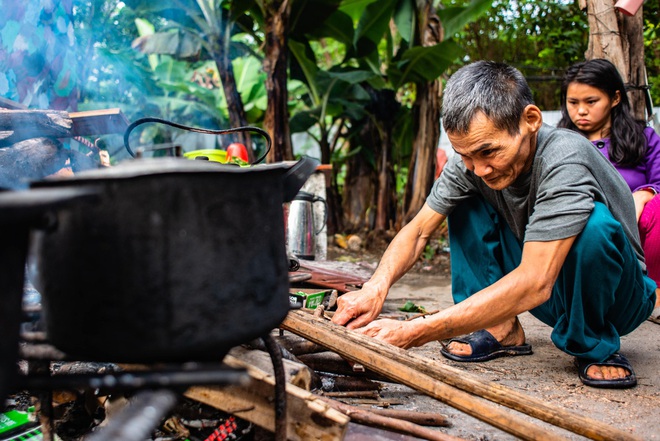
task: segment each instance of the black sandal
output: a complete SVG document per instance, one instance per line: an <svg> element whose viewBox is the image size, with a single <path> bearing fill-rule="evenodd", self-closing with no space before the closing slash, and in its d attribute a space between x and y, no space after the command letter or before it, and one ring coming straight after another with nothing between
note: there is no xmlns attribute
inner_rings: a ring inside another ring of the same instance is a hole
<svg viewBox="0 0 660 441"><path fill-rule="evenodd" d="M596 362L586 359L576 358L576 364L578 368L579 377L583 384L597 388L625 389L636 386L637 380L632 366L626 357L616 352L603 362ZM620 367L626 369L630 374L624 378L612 379L594 379L587 376L587 370L591 365Z"/></svg>
<svg viewBox="0 0 660 441"><path fill-rule="evenodd" d="M487 331L483 329L472 333L451 339L445 344L441 342L442 345L441 354L451 360L463 362L481 362L500 357L509 356L528 355L532 354L532 348L530 344L525 344L518 346L503 346ZM468 356L463 356L451 353L447 348L447 345L452 342L456 342L469 344L472 349L472 354Z"/></svg>

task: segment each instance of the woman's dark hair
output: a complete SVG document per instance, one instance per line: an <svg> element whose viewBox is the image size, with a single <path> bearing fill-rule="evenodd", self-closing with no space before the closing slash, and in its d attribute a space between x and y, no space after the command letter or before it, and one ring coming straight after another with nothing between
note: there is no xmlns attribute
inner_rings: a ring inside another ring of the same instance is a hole
<svg viewBox="0 0 660 441"><path fill-rule="evenodd" d="M571 83L579 83L588 85L596 88L608 95L610 99L614 99L618 90L620 97L620 102L611 110L610 139L609 157L614 163L624 166L636 165L644 159L647 147L647 142L644 134L645 122L635 119L632 114L624 83L617 69L610 61L603 59L594 59L588 61L577 63L568 68L564 76L561 87L561 109L562 117L557 126L580 132L569 116L566 103L567 89Z"/></svg>

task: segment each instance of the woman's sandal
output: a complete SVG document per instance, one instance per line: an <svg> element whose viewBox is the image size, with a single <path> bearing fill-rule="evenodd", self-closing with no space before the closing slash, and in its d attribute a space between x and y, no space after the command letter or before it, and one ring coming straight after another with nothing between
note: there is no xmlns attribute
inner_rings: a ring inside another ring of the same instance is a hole
<svg viewBox="0 0 660 441"><path fill-rule="evenodd" d="M583 384L597 388L603 388L622 389L634 387L638 383L632 366L625 356L615 353L603 362L596 362L580 358L576 358L576 364L578 368L579 377ZM590 378L587 374L587 370L591 365L620 367L626 369L630 374L624 378L612 379L598 379Z"/></svg>

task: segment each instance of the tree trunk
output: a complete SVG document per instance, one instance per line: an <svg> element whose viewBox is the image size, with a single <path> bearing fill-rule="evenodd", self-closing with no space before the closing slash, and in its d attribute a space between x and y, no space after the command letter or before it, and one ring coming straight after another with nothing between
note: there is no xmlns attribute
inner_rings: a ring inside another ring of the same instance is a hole
<svg viewBox="0 0 660 441"><path fill-rule="evenodd" d="M287 106L288 98L287 85L288 49L288 27L290 11L290 2L286 0L268 0L264 2L265 30L266 34L265 57L263 63L263 68L267 75L266 84L268 103L265 115L264 128L272 136L273 146L267 157L269 163L294 159L289 126L289 116Z"/></svg>
<svg viewBox="0 0 660 441"><path fill-rule="evenodd" d="M369 215L374 213L376 175L373 167L363 153L348 156L347 168L343 194L343 222L346 230L355 232L365 228L373 228L373 222L369 219ZM368 119L360 132L360 143L365 151L376 151L376 145L379 139L376 135L377 131L373 126L372 120Z"/></svg>
<svg viewBox="0 0 660 441"><path fill-rule="evenodd" d="M588 59L603 58L612 62L617 68L625 83L632 86L628 94L635 117L642 119L644 115L644 91L640 88L646 85L644 62L643 29L642 7L633 17L625 16L614 8L615 0L580 0L580 6L588 12L589 36L588 48L584 58Z"/></svg>
<svg viewBox="0 0 660 441"><path fill-rule="evenodd" d="M624 48L624 53L628 55L629 70L628 77L626 82L630 88L628 94L635 117L639 119L645 119L645 91L644 87L647 86L645 65L644 61L643 12L643 6L639 10L634 16L628 16L621 13L617 14Z"/></svg>
<svg viewBox="0 0 660 441"><path fill-rule="evenodd" d="M395 176L392 164L392 130L400 104L396 100L395 91L388 89L377 90L369 89L372 100L369 111L373 116L374 122L374 156L376 160L376 168L378 176L375 205L376 213L374 227L375 231L385 231L393 227L396 222L396 199Z"/></svg>
<svg viewBox="0 0 660 441"><path fill-rule="evenodd" d="M241 97L238 91L232 64L227 55L227 51L223 39L220 39L214 47L216 51L212 55L216 65L222 85L227 104L230 123L232 128L247 126L247 121ZM250 134L246 132L238 132L229 136L247 147L248 153L248 159L250 163L255 160L254 150L252 146Z"/></svg>
<svg viewBox="0 0 660 441"><path fill-rule="evenodd" d="M440 135L440 97L442 93L442 86L439 80L432 81L434 82L417 84L417 97L414 109L415 134L404 199L403 214L400 227L409 222L422 207L430 190L434 180L435 161ZM423 9L418 14L418 18L420 38L424 46L429 46L437 44L442 40L440 24L431 3L427 1Z"/></svg>
<svg viewBox="0 0 660 441"><path fill-rule="evenodd" d="M384 126L383 127L378 159L378 188L376 202L376 213L375 230L382 231L388 230L395 219L395 200L392 196L395 192L393 185L394 181L391 163L391 134L390 125Z"/></svg>

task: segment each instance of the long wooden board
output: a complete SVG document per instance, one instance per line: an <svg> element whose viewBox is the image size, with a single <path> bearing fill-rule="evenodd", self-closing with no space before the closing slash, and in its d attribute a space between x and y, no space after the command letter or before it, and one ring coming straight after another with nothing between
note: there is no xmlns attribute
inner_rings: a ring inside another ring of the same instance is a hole
<svg viewBox="0 0 660 441"><path fill-rule="evenodd" d="M595 440L640 440L634 435L582 415L575 414L501 385L472 378L468 373L363 335L301 311L291 311L279 327L297 334L355 361L376 372L442 401L481 420L524 439L559 439L560 434L530 423L517 414L506 412L501 408L480 398L485 398L507 406L554 425Z"/></svg>

